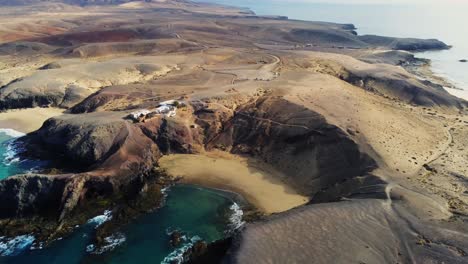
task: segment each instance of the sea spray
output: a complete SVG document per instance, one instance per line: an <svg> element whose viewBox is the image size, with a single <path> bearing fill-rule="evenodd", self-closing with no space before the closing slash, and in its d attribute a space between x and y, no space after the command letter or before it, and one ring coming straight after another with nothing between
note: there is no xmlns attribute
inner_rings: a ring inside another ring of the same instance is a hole
<svg viewBox="0 0 468 264"><path fill-rule="evenodd" d="M14 256L18 255L22 252L30 248L34 242L35 241L35 237L31 235L22 235L20 236L14 237L12 238L0 237L0 256Z"/></svg>
<svg viewBox="0 0 468 264"><path fill-rule="evenodd" d="M5 165L6 166L10 166L15 163L17 163L21 160L20 159L17 154L18 154L18 152L14 145L14 142L10 141L3 143L6 144L6 150L3 154L3 162Z"/></svg>
<svg viewBox="0 0 468 264"><path fill-rule="evenodd" d="M97 225L94 227L97 228L104 223L112 219L112 211L108 210L107 210L101 215L99 215L92 218L88 220L87 224L93 224Z"/></svg>
<svg viewBox="0 0 468 264"><path fill-rule="evenodd" d="M184 238L185 243L181 244L183 245L177 248L164 258L164 260L160 263L163 264L179 264L183 263L188 260L185 259L185 255L188 250L193 247L195 243L202 240L200 237L196 236L192 237L188 239L186 235Z"/></svg>
<svg viewBox="0 0 468 264"><path fill-rule="evenodd" d="M19 157L18 156L18 152L23 148L16 143L16 139L25 135L25 134L15 130L11 129L6 129L2 128L4 129L0 129L0 134L5 134L9 139L1 143L5 145L5 150L2 154L3 158L2 161L6 166L10 166L12 164L20 161Z"/></svg>
<svg viewBox="0 0 468 264"><path fill-rule="evenodd" d="M94 242L95 226L99 223L103 223L112 217L112 221L117 216L110 210L102 211L99 216L91 218L88 223L76 227L75 233L63 238L63 241L55 241L41 250L27 250L27 254L20 254L20 257L0 257L0 264L4 260L8 263L28 263L47 264L52 262L61 263L82 263L91 260L101 260L105 258L106 262L127 264L136 263L161 263L165 258L167 263L178 263L169 259L179 260L187 258L192 249L202 240L208 244L226 237L225 230L229 229L229 220L233 212L230 208L233 204L233 200L223 192L217 192L210 189L198 188L193 186L176 184L167 189L167 199L164 205L159 209L142 216L112 235L105 235L100 243ZM171 247L168 235L175 228L183 233L177 247ZM102 251L105 256L99 255ZM38 247L38 241L34 241Z"/></svg>
<svg viewBox="0 0 468 264"><path fill-rule="evenodd" d="M24 153L26 149L23 142L16 139L20 136L25 134L9 129L0 129L0 180L16 174L24 174L35 173L41 168L47 165L47 161L28 159L20 156L20 153Z"/></svg>
<svg viewBox="0 0 468 264"><path fill-rule="evenodd" d="M102 254L113 250L117 247L121 245L126 242L126 238L124 234L119 232L112 235L104 238L104 245L98 248L93 244L86 246L86 252L90 253L91 254Z"/></svg>
<svg viewBox="0 0 468 264"><path fill-rule="evenodd" d="M159 208L160 207L164 206L168 197L168 192L169 194L170 188L172 186L168 186L161 189L161 191L162 197Z"/></svg>
<svg viewBox="0 0 468 264"><path fill-rule="evenodd" d="M231 213L232 212L230 217L229 218L229 228L228 232L230 233L237 230L242 227L245 223L243 220L243 212L240 206L235 202L230 206Z"/></svg>

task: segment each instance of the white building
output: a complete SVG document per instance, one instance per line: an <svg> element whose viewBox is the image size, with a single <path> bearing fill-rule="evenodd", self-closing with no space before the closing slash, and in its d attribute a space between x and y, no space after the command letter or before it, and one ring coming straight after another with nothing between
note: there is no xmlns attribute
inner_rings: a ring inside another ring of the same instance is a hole
<svg viewBox="0 0 468 264"><path fill-rule="evenodd" d="M144 117L150 113L151 113L151 111L147 109L143 109L136 111L129 114L129 117L135 120L137 120L142 117Z"/></svg>
<svg viewBox="0 0 468 264"><path fill-rule="evenodd" d="M171 117L176 115L176 110L177 108L171 105L161 105L153 111L153 113L162 115L166 116Z"/></svg>
<svg viewBox="0 0 468 264"><path fill-rule="evenodd" d="M172 117L176 115L177 107L177 106L181 104L179 101L175 100L170 100L159 103L157 108L149 110L147 109L143 109L130 113L128 117L136 121L140 121L140 118L146 117L151 114L154 115L161 115L165 117Z"/></svg>

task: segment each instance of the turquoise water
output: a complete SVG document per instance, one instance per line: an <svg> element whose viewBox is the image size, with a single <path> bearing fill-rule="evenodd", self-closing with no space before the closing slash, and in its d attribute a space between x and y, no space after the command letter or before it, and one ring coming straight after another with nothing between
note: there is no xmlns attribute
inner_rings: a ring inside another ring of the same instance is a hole
<svg viewBox="0 0 468 264"><path fill-rule="evenodd" d="M26 173L34 169L45 165L45 162L36 161L32 160L21 160L15 156L16 150L15 148L19 147L14 141L17 135L13 136L11 132L4 132L0 131L0 180L1 180L13 175Z"/></svg>
<svg viewBox="0 0 468 264"><path fill-rule="evenodd" d="M95 228L101 223L112 218L112 212L106 211L103 215L95 217L86 224L79 227L69 236L54 242L48 248L38 249L31 248L36 238L31 234L27 234L14 238L0 237L0 263L28 264L32 263L42 264L107 263L117 263L122 264L129 263L159 263L176 259L182 255L184 250L198 240L212 242L223 238L231 231L242 223L242 212L233 199L232 195L224 192L185 185L170 187L163 207L154 212L142 216L107 239L106 251L99 252L93 247L91 238ZM25 173L35 168L44 166L45 162L18 159L15 155L15 149L20 147L15 142L15 138L22 135L9 130L5 132L0 132L0 180L16 174ZM178 248L173 248L169 243L169 234L170 230L179 230L186 238Z"/></svg>
<svg viewBox="0 0 468 264"><path fill-rule="evenodd" d="M468 59L468 18L467 14L468 8L468 2L451 3L439 4L427 4L423 1L419 4L410 4L410 2L403 4L391 4L389 0L387 4L343 4L313 3L306 0L203 0L202 2L208 2L224 4L235 6L247 7L260 15L285 15L293 19L334 22L341 23L352 23L356 25L359 34L369 34L399 37L434 38L439 39L454 47L449 50L423 53L418 56L433 60L433 70L439 75L449 79L460 88L468 90L468 63L460 63L459 59Z"/></svg>
<svg viewBox="0 0 468 264"><path fill-rule="evenodd" d="M93 221L80 227L70 236L54 243L48 248L40 250L24 250L16 256L0 257L0 263L24 264L28 263L42 264L65 263L69 264L80 263L117 263L121 264L130 263L148 264L161 263L169 255L177 256L174 249L169 243L168 230L179 230L187 236L187 242L181 245L179 249L189 245L191 240L201 239L210 242L224 238L226 234L233 227L234 219L241 220L233 216L233 200L229 196L222 192L185 185L178 185L170 188L164 206L155 212L143 216L125 227L111 239L114 244L115 248L109 252L98 255L86 253L86 249L91 247L90 235L99 221ZM29 248L29 244L22 248Z"/></svg>

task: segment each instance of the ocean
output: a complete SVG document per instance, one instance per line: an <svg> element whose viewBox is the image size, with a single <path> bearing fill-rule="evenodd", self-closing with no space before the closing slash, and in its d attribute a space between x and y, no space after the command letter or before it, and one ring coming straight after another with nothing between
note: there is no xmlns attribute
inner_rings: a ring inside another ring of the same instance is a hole
<svg viewBox="0 0 468 264"><path fill-rule="evenodd" d="M292 19L333 22L340 23L352 23L358 28L357 32L361 35L370 34L387 36L423 38L427 39L436 38L452 46L451 50L424 52L415 55L432 60L432 69L435 74L445 78L458 88L468 91L468 63L458 62L462 59L468 59L468 3L448 3L435 5L427 4L344 4L312 3L305 0L202 0L206 2L249 8L259 15L284 15Z"/></svg>
<svg viewBox="0 0 468 264"><path fill-rule="evenodd" d="M92 219L85 224L76 228L75 232L68 236L54 242L47 248L32 248L35 239L33 234L26 234L16 237L0 237L0 263L34 263L38 264L67 263L73 264L86 263L178 263L185 249L200 239L211 242L224 238L227 234L242 225L242 212L239 205L235 201L239 199L232 194L220 191L188 185L176 185L166 191L166 200L161 208L151 213L142 216L123 228L117 233L107 238L108 244L105 252L96 252L92 245L91 236L98 225L112 218L112 214L109 210ZM46 161L20 159L17 155L20 146L15 140L24 134L11 129L0 129L0 180L4 180L10 176L27 173L48 166ZM181 245L175 248L169 244L169 232L177 229L186 237Z"/></svg>
<svg viewBox="0 0 468 264"><path fill-rule="evenodd" d="M21 159L16 156L19 147L21 147L14 141L19 137L23 136L23 134L17 131L10 129L0 129L0 180L1 180L13 175L26 173L31 172L41 167L46 166L47 162L45 161L29 160Z"/></svg>
<svg viewBox="0 0 468 264"><path fill-rule="evenodd" d="M91 235L97 226L111 219L112 215L110 211L104 212L103 215L97 216L76 229L74 233L69 236L54 242L49 247L42 249L30 249L35 237L27 235L7 240L0 238L0 263L23 264L29 263L42 264L56 264L103 263L128 264L137 263L141 264L166 263L178 263L186 249L199 239L210 242L224 238L232 230L241 224L241 211L231 196L223 192L189 185L177 185L170 188L167 192L166 201L162 208L140 217L105 240L109 242L106 252L90 253L93 249ZM185 241L179 246L175 248L171 246L169 233L174 230L179 230L185 237Z"/></svg>

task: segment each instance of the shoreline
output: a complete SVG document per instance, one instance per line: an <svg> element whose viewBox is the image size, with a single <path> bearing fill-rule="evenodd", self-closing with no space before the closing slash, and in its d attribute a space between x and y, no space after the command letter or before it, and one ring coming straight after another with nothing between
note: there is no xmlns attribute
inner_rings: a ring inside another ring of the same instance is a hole
<svg viewBox="0 0 468 264"><path fill-rule="evenodd" d="M441 76L434 72L431 63L433 62L429 59L415 56L416 61L412 61L408 62L408 64L403 66L408 72L414 75L422 80L427 80L443 87L443 89L451 95L461 99L468 101L468 91L461 88L457 87L457 85L450 80L448 76ZM410 54L417 55L416 53L412 53Z"/></svg>
<svg viewBox="0 0 468 264"><path fill-rule="evenodd" d="M457 89L448 87L444 87L445 90L450 94L459 98L463 99L468 102L468 90L461 89Z"/></svg>
<svg viewBox="0 0 468 264"><path fill-rule="evenodd" d="M21 137L27 134L25 134L25 133L18 131L14 129L8 128L0 128L0 133L3 133L10 137L15 138Z"/></svg>
<svg viewBox="0 0 468 264"><path fill-rule="evenodd" d="M249 159L238 157L233 155L213 153L207 153L206 155L190 154L176 154L164 156L159 161L160 167L166 171L168 175L175 179L180 179L181 183L220 190L234 193L241 196L250 204L265 214L272 214L286 211L309 202L309 198L299 194L290 187L279 180L283 177L272 176L278 173L273 171L265 165Z"/></svg>
<svg viewBox="0 0 468 264"><path fill-rule="evenodd" d="M56 116L62 115L66 110L59 108L41 108L37 107L35 108L17 109L0 112L0 129L9 129L14 130L18 132L26 134L34 131L40 128L45 121L50 118Z"/></svg>

